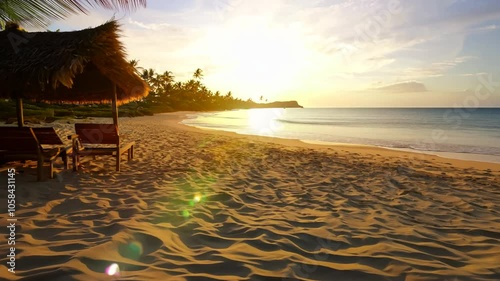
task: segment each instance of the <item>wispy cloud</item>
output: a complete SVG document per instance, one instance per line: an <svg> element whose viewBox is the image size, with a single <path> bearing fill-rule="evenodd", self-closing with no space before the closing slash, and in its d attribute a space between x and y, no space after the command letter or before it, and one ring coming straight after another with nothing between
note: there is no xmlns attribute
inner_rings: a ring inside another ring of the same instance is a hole
<svg viewBox="0 0 500 281"><path fill-rule="evenodd" d="M405 82L400 82L392 84L374 88L370 89L378 92L389 93L409 93L424 92L428 91L426 87L423 83L416 81L407 81Z"/></svg>
<svg viewBox="0 0 500 281"><path fill-rule="evenodd" d="M487 75L489 74L485 72L480 72L478 73L468 73L460 74L457 76L468 77L475 77Z"/></svg>
<svg viewBox="0 0 500 281"><path fill-rule="evenodd" d="M480 26L482 27L473 28L472 31L483 32L488 31L492 31L500 29L500 26L496 24L490 24L492 25Z"/></svg>
<svg viewBox="0 0 500 281"><path fill-rule="evenodd" d="M434 77L443 76L449 70L457 66L458 65L470 60L474 59L476 57L468 56L464 56L462 57L458 57L450 60L430 63L430 66L420 67L413 67L407 68L404 72L403 76L419 78L424 77Z"/></svg>
<svg viewBox="0 0 500 281"><path fill-rule="evenodd" d="M156 30L154 31L165 29L172 29L174 26L172 24L166 23L146 23L135 20L134 20L131 18L129 18L128 21L129 24L145 29L152 30Z"/></svg>

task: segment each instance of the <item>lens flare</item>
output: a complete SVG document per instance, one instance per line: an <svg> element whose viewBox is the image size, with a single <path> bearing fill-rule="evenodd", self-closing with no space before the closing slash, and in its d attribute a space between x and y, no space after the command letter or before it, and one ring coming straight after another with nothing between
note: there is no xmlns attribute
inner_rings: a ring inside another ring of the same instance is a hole
<svg viewBox="0 0 500 281"><path fill-rule="evenodd" d="M188 218L190 216L190 212L187 210L183 210L182 215L184 218Z"/></svg>
<svg viewBox="0 0 500 281"><path fill-rule="evenodd" d="M123 256L130 259L137 260L142 256L143 252L143 245L138 241L129 241L129 242L121 244L120 244L118 249L121 256Z"/></svg>
<svg viewBox="0 0 500 281"><path fill-rule="evenodd" d="M192 207L196 206L194 205L201 202L204 201L204 196L200 193L196 193L193 198L189 201L189 205Z"/></svg>
<svg viewBox="0 0 500 281"><path fill-rule="evenodd" d="M198 193L198 195L197 193L194 197L194 201L195 203L199 203L202 199L202 195Z"/></svg>
<svg viewBox="0 0 500 281"><path fill-rule="evenodd" d="M138 242L134 241L134 242L129 243L128 247L129 249L129 253L131 254L131 258L136 259L137 259L142 255L143 251L142 244Z"/></svg>
<svg viewBox="0 0 500 281"><path fill-rule="evenodd" d="M110 276L112 276L119 275L119 271L120 272L118 264L114 263L110 265L106 270L106 274Z"/></svg>

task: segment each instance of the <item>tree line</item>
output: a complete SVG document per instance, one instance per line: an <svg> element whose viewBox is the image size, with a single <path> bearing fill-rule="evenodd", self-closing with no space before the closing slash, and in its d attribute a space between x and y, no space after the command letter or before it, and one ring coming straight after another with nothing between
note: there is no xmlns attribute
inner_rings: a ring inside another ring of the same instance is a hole
<svg viewBox="0 0 500 281"><path fill-rule="evenodd" d="M143 69L137 66L137 61L133 60L129 62L136 70L138 75L142 77L150 87L149 95L140 100L121 105L118 110L119 116L128 117L151 115L159 113L178 111L213 111L264 107L269 104L260 104L249 99L245 101L234 97L231 91L223 94L218 91L211 91L202 83L203 71L198 68L193 74L192 78L185 82L177 81L169 70L159 74L152 69ZM34 122L54 120L60 118L110 117L111 113L108 104L86 104L82 105L58 103L54 104L25 100L24 105L24 114L27 120ZM0 101L0 118L10 123L15 122L15 101L11 99L1 100Z"/></svg>
<svg viewBox="0 0 500 281"><path fill-rule="evenodd" d="M137 66L137 61L133 60L129 63L134 66L137 72L146 82L150 86L150 91L149 95L141 100L136 102L136 104L150 110L154 113L174 111L206 111L219 110L240 109L256 107L257 103L249 99L245 101L239 98L234 97L231 91L224 94L218 91L213 91L209 89L202 83L203 76L203 71L199 68L195 70L191 79L184 82L175 80L172 72L166 71L162 73L158 73L152 69L143 69Z"/></svg>

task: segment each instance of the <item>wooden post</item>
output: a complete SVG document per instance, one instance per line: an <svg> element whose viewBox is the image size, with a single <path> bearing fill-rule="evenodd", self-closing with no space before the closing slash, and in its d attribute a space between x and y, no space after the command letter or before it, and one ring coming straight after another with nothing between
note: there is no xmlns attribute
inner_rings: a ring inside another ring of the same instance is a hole
<svg viewBox="0 0 500 281"><path fill-rule="evenodd" d="M19 96L16 100L16 109L17 115L18 127L22 127L24 126L23 109L23 103L22 98L19 98Z"/></svg>
<svg viewBox="0 0 500 281"><path fill-rule="evenodd" d="M112 107L113 123L116 125L118 125L118 114L117 101L117 97L116 84L113 83L113 92Z"/></svg>

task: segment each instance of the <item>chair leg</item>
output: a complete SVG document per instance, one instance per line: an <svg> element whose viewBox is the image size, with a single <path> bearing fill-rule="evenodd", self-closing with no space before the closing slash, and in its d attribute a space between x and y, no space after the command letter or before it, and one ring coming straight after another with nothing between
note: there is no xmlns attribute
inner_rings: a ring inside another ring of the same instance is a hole
<svg viewBox="0 0 500 281"><path fill-rule="evenodd" d="M49 172L50 179L53 179L54 178L54 174L53 163L55 161L50 161Z"/></svg>
<svg viewBox="0 0 500 281"><path fill-rule="evenodd" d="M42 181L43 179L43 160L42 158L38 158L37 161L37 181Z"/></svg>
<svg viewBox="0 0 500 281"><path fill-rule="evenodd" d="M120 157L121 159L120 155L121 157L120 153L117 153L116 156L116 171L120 171Z"/></svg>
<svg viewBox="0 0 500 281"><path fill-rule="evenodd" d="M78 169L78 165L79 159L78 155L74 152L72 154L73 170L73 171L77 171Z"/></svg>
<svg viewBox="0 0 500 281"><path fill-rule="evenodd" d="M64 165L64 169L67 170L68 168L68 156L66 151L63 151L62 155L61 153L61 157L63 161Z"/></svg>

